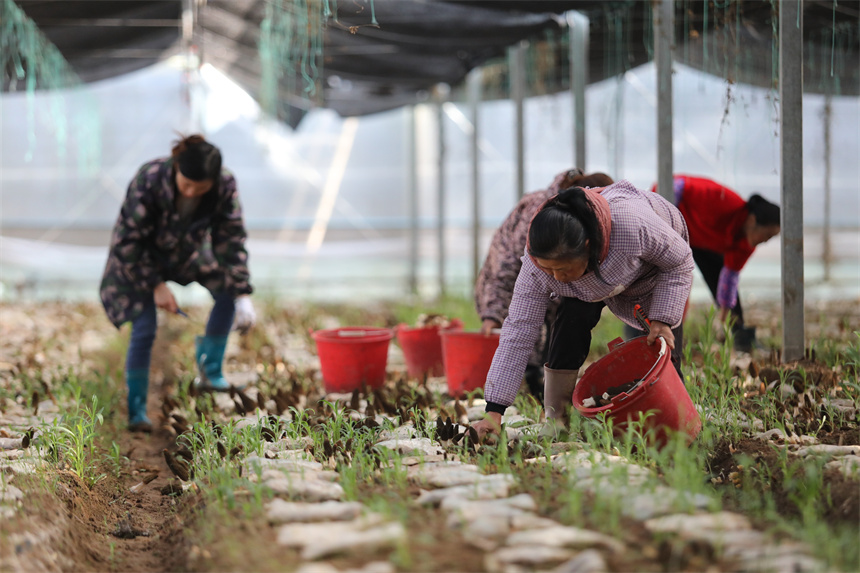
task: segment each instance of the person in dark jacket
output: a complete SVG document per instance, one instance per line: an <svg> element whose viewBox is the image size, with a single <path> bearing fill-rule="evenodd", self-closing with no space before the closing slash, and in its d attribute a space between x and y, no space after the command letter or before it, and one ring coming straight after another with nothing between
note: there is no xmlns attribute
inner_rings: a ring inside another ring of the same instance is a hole
<svg viewBox="0 0 860 573"><path fill-rule="evenodd" d="M150 359L157 326L156 307L171 313L181 312L167 284L170 280L184 286L196 281L212 293L215 302L203 335L196 338L196 360L200 371L199 386L201 390L226 391L231 387L222 375L222 364L228 335L232 327L246 332L255 322L255 312L248 296L252 293L245 246L246 234L235 178L223 167L220 150L197 134L175 141L170 157L149 161L140 168L130 184L113 230L109 254L100 287L100 296L109 320L118 328L126 322L133 323L125 368L128 402L129 430L151 432L152 424L146 414Z"/></svg>
<svg viewBox="0 0 860 573"><path fill-rule="evenodd" d="M578 167L558 173L548 188L525 194L495 232L485 260L477 278L474 291L476 310L482 321L482 332L488 334L494 329L499 329L507 316L515 285L522 263L521 259L526 245L529 225L536 212L549 198L572 186L595 188L611 185L613 181L608 175L601 173L584 174ZM525 381L530 392L539 400L543 400L543 374L549 327L553 322L558 305L555 300L548 304L544 327L531 355L525 371Z"/></svg>

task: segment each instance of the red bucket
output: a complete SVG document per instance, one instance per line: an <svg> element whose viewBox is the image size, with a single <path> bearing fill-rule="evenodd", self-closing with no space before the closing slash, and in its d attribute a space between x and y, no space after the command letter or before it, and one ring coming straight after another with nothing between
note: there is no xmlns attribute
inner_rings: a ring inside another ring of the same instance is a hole
<svg viewBox="0 0 860 573"><path fill-rule="evenodd" d="M351 392L365 385L369 388L378 388L384 385L389 344L393 336L392 330L387 328L357 326L315 331L311 334L316 343L326 393L342 393Z"/></svg>
<svg viewBox="0 0 860 573"><path fill-rule="evenodd" d="M438 326L418 327L410 327L402 323L396 328L398 342L402 349L407 366L407 370L410 377L421 379L425 374L436 377L444 375L444 363L440 333L443 330L452 330L457 331L462 330L463 323L458 319L453 319L448 327L443 329Z"/></svg>
<svg viewBox="0 0 860 573"><path fill-rule="evenodd" d="M622 435L631 421L638 421L644 413L652 411L653 415L646 418L643 424L643 431L654 429L654 444L659 448L667 444L669 432L682 432L687 434L687 442L691 443L701 431L701 422L698 412L672 363L668 346L661 345L662 339L649 346L646 337L642 336L623 342L620 337L609 343L610 353L598 360L589 367L578 382L573 393L572 400L574 407L587 418L594 418L602 412L607 412L607 419L612 419L615 436ZM610 399L611 403L598 407L583 407L583 400L596 395L601 395L610 388L640 379L644 380L628 392L623 392Z"/></svg>
<svg viewBox="0 0 860 573"><path fill-rule="evenodd" d="M486 335L480 332L448 331L441 331L440 335L442 339L445 372L449 394L454 397L462 397L468 392L483 387L496 350L499 343L499 334Z"/></svg>

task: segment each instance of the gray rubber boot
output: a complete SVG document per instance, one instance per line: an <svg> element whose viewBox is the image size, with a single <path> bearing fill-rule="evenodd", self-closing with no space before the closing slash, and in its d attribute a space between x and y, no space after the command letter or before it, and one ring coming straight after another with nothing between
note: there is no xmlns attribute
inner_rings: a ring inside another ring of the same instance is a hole
<svg viewBox="0 0 860 573"><path fill-rule="evenodd" d="M549 437L555 440L560 439L567 431L570 418L570 410L572 406L572 396L578 376L579 370L556 370L544 365L544 406L546 417L546 424L540 433L541 437Z"/></svg>

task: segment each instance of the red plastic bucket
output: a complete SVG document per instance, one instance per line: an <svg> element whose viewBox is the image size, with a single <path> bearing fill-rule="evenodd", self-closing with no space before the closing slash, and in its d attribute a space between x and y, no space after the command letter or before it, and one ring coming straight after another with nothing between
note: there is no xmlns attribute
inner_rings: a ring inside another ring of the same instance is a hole
<svg viewBox="0 0 860 573"><path fill-rule="evenodd" d="M418 327L410 327L404 324L398 325L397 330L397 340L402 349L407 366L407 370L410 377L421 379L426 375L437 377L444 375L444 362L440 332L449 330L456 331L462 330L463 323L458 319L453 319L449 327L442 329L438 326Z"/></svg>
<svg viewBox="0 0 860 573"><path fill-rule="evenodd" d="M316 343L326 393L340 393L351 392L365 385L369 388L377 388L382 386L385 380L386 367L389 343L393 336L393 330L386 328L356 326L315 331L311 334Z"/></svg>
<svg viewBox="0 0 860 573"><path fill-rule="evenodd" d="M448 331L439 332L441 333L445 372L449 394L455 397L462 397L467 393L478 388L483 388L496 350L499 343L499 334L486 335L480 332Z"/></svg>
<svg viewBox="0 0 860 573"><path fill-rule="evenodd" d="M610 353L593 363L585 372L576 385L572 398L574 407L585 417L592 418L603 412L607 412L607 419L613 419L614 434L618 436L624 433L630 421L639 421L643 414L650 411L654 414L646 418L643 424L643 431L654 429L654 444L658 447L665 445L670 431L687 433L688 443L692 442L701 430L701 422L698 412L671 361L669 347L665 346L661 355L661 339L649 347L646 337L642 336L623 342L620 337L609 343ZM596 395L601 395L611 387L644 378L643 382L628 393L622 392L613 398L610 404L591 408L583 406L583 400Z"/></svg>

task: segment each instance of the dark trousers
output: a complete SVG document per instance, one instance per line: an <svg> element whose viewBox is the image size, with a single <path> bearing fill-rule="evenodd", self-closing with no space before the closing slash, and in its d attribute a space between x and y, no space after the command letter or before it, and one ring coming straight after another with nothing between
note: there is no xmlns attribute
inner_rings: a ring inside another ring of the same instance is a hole
<svg viewBox="0 0 860 573"><path fill-rule="evenodd" d="M143 312L132 323L132 328L126 360L126 370L150 369L151 353L157 330L157 316L154 300L150 297L149 301L145 304ZM229 334L233 322L235 307L233 296L226 293L222 293L214 296L215 303L209 317L206 329L206 336L224 336Z"/></svg>
<svg viewBox="0 0 860 573"><path fill-rule="evenodd" d="M551 330L547 361L547 366L552 369L573 370L579 369L584 363L589 353L592 337L591 332L599 321L605 302L586 302L578 299L565 297L563 298ZM671 353L671 360L682 381L681 360L683 353L683 323L672 330L675 340L675 348Z"/></svg>
<svg viewBox="0 0 860 573"><path fill-rule="evenodd" d="M702 249L692 248L692 252L694 260L715 300L716 298L720 272L724 265L724 257L718 253L711 251ZM733 318L733 331L739 331L744 325L743 315L740 298L738 295L735 305L730 311Z"/></svg>

